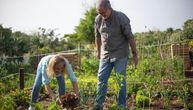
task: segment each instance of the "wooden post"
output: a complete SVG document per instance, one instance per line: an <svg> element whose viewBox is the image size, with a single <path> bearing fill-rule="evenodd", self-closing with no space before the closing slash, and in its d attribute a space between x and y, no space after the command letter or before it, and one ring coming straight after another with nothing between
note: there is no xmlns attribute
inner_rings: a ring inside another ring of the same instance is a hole
<svg viewBox="0 0 193 110"><path fill-rule="evenodd" d="M24 89L24 68L20 68L19 79L20 83L19 87L20 89Z"/></svg>
<svg viewBox="0 0 193 110"><path fill-rule="evenodd" d="M39 63L40 59L40 55L39 54L36 56L37 60L37 66Z"/></svg>
<svg viewBox="0 0 193 110"><path fill-rule="evenodd" d="M78 51L79 49L78 54L79 52L78 57L78 64L79 68L78 66L79 70L81 70L81 42L79 42L79 46Z"/></svg>

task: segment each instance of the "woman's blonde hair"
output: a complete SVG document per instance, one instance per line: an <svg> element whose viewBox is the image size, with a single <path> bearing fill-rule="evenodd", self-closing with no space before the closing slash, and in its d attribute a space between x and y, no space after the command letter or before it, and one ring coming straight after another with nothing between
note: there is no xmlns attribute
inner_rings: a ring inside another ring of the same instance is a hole
<svg viewBox="0 0 193 110"><path fill-rule="evenodd" d="M47 74L50 79L50 78L55 76L54 67L55 67L55 65L56 65L63 62L65 66L65 60L64 60L64 57L60 55L55 55L51 57L51 59L49 60L48 67L47 67ZM64 68L65 69L65 68ZM65 71L65 70L64 71Z"/></svg>

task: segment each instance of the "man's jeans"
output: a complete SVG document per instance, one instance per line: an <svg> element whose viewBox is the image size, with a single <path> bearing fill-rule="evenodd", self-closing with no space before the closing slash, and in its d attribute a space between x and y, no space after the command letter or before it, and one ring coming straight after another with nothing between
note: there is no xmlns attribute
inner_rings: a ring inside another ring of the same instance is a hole
<svg viewBox="0 0 193 110"><path fill-rule="evenodd" d="M41 89L42 81L42 74L40 70L41 70L41 64L39 64L37 70L37 72L35 82L33 87L32 92L31 102L34 103L37 101L39 93L40 87ZM56 77L58 84L58 90L59 96L63 95L65 92L65 84L64 77L65 76L61 75Z"/></svg>
<svg viewBox="0 0 193 110"><path fill-rule="evenodd" d="M103 102L104 102L107 91L107 86L109 77L111 72L114 66L115 74L120 74L124 75L124 77L126 76L126 68L128 63L128 59L126 56L125 58L119 59L113 62L112 60L112 62L108 59L109 60L104 59L100 60L99 70L98 75L98 79L97 94L96 99L95 108L102 109L103 107ZM120 91L119 92L118 100L117 105L121 107L126 107L126 83L125 78L124 78L122 78Z"/></svg>

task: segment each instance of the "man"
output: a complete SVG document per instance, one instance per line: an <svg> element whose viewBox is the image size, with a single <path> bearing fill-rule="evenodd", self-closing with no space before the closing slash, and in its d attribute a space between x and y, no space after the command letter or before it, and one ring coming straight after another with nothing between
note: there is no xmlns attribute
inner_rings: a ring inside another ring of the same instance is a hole
<svg viewBox="0 0 193 110"><path fill-rule="evenodd" d="M107 88L108 79L113 68L114 68L116 74L119 74L124 76L121 81L121 86L118 97L117 106L125 108L126 106L126 83L125 79L126 73L126 68L128 63L129 47L130 44L133 56L133 62L136 66L138 62L138 60L136 46L135 41L133 35L131 31L130 21L128 17L124 14L121 12L116 11L112 9L109 0L98 0L96 4L96 8L98 15L95 19L95 43L97 47L97 56L100 60L100 64L98 72L98 80L97 95L95 101L95 105L94 109L99 110L103 109L103 103L105 99Z"/></svg>

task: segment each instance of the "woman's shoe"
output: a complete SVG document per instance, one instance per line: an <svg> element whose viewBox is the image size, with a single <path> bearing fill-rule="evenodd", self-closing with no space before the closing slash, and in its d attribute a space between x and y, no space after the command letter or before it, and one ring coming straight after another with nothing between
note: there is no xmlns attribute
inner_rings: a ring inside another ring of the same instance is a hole
<svg viewBox="0 0 193 110"><path fill-rule="evenodd" d="M34 107L31 106L27 109L30 110L35 110Z"/></svg>

